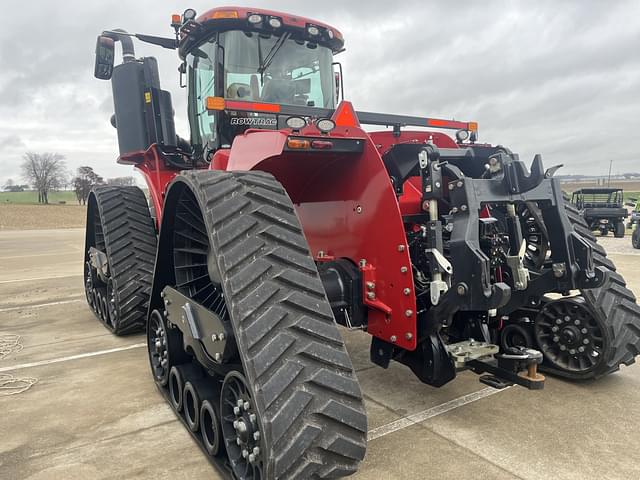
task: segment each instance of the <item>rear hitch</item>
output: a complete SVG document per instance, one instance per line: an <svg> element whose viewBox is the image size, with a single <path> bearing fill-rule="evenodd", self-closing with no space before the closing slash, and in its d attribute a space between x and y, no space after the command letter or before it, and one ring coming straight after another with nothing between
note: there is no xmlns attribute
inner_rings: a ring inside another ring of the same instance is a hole
<svg viewBox="0 0 640 480"><path fill-rule="evenodd" d="M477 374L486 373L489 375L482 375L479 380L485 384L499 389L516 384L532 390L538 390L544 388L545 377L538 373L538 365L542 363L543 357L542 353L533 349L522 347L510 347L503 353L495 355L495 360L491 361L486 361L474 359L467 362L467 366Z"/></svg>

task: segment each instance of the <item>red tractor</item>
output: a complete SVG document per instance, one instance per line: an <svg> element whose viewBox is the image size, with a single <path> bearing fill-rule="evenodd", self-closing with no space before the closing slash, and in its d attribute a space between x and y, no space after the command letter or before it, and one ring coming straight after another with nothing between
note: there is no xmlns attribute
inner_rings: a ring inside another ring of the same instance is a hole
<svg viewBox="0 0 640 480"><path fill-rule="evenodd" d="M343 99L341 66L333 58L345 49L342 35L333 27L311 19L262 9L223 7L198 16L190 9L172 19L176 39L105 30L97 39L95 76L112 82L120 164L133 165L147 180L151 208L142 190L134 187L97 187L89 197L86 241L85 274L87 301L99 319L116 335L146 330L152 375L160 390L217 468L236 479L331 478L353 474L366 453L367 421L361 391L337 325L371 335L370 360L385 369L392 360L407 365L422 382L441 387L465 368L481 374L480 381L498 388L515 383L535 390L545 383L539 368L572 379L595 379L633 362L640 349L640 308L576 209L565 202L559 183L536 155L529 169L506 147L477 143L477 123L356 111ZM179 51L181 84L187 88L190 139L176 136L170 94L160 88L157 61L152 57L136 58L131 38ZM123 62L114 67L114 44L122 45ZM365 131L361 125L388 127L376 132ZM431 131L412 131L406 127L431 127ZM455 129L455 138L441 132Z"/></svg>

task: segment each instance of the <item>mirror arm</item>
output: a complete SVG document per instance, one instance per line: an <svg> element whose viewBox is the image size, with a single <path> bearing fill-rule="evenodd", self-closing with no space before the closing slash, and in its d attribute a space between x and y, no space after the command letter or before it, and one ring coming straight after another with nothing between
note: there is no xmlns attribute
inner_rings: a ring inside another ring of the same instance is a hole
<svg viewBox="0 0 640 480"><path fill-rule="evenodd" d="M135 51L131 37L132 35L128 33L122 29L115 29L111 30L103 31L102 35L111 38L115 41L120 41L122 46L123 62L135 61Z"/></svg>
<svg viewBox="0 0 640 480"><path fill-rule="evenodd" d="M139 40L151 44L163 47L163 48L175 50L178 46L178 40L171 38L167 38L148 35L140 34L135 34L135 37Z"/></svg>

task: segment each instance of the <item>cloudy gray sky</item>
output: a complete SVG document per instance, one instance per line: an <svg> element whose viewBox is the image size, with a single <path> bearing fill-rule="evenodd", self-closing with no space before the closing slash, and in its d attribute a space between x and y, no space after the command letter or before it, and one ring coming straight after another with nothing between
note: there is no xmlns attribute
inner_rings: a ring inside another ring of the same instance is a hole
<svg viewBox="0 0 640 480"><path fill-rule="evenodd" d="M480 140L507 145L529 162L534 153L542 153L546 165L565 163L562 173L606 174L610 160L614 159L614 172L640 171L640 1L594 1L480 1L476 2L382 1L353 2L326 0L320 1L256 0L237 4L276 9L307 16L335 25L345 35L347 51L338 56L344 67L346 96L361 110L473 120L480 122ZM132 167L116 165L117 147L115 131L107 122L113 110L109 83L92 78L95 36L104 29L120 27L129 31L170 36L170 15L191 6L201 13L218 4L210 1L196 0L186 3L157 0L113 1L67 0L63 3L45 0L3 1L4 20L0 40L0 186L9 178L19 181L21 157L25 151L56 151L66 156L69 169L88 164L105 177L129 175ZM162 87L172 92L178 133L188 137L184 90L178 87L177 56L169 50L137 44L138 55L154 55L160 60Z"/></svg>

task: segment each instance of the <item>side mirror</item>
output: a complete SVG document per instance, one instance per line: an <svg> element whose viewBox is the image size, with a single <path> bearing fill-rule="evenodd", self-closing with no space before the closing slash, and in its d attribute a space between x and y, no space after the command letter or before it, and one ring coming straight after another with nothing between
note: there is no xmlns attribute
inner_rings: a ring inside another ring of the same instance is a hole
<svg viewBox="0 0 640 480"><path fill-rule="evenodd" d="M94 76L99 79L106 80L111 79L114 66L114 59L115 43L113 39L105 36L98 36L96 45L95 56Z"/></svg>
<svg viewBox="0 0 640 480"><path fill-rule="evenodd" d="M344 100L344 92L343 77L342 66L340 62L333 62L332 65L333 67L338 67L337 70L334 68L334 75L336 98L336 104L340 102L340 100Z"/></svg>

